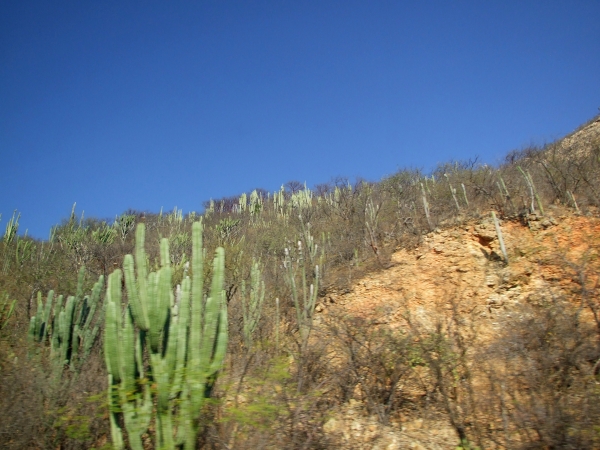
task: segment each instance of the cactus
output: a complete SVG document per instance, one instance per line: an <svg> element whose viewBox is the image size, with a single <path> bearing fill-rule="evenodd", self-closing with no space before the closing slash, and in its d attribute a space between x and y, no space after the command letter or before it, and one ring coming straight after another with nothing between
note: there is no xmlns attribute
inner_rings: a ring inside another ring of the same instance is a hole
<svg viewBox="0 0 600 450"><path fill-rule="evenodd" d="M257 215L262 211L263 205L263 200L256 190L253 190L251 194L250 195L250 213L253 215Z"/></svg>
<svg viewBox="0 0 600 450"><path fill-rule="evenodd" d="M287 279L292 292L292 297L296 311L296 316L300 334L301 351L305 351L308 345L308 340L311 332L317 297L319 278L319 266L315 265L315 275L313 284L307 285L307 280L302 247L302 242L298 241L298 255L296 268L294 269L289 249L285 249L284 267L286 271ZM299 292L296 281L296 272L300 267L301 277L301 283L302 293Z"/></svg>
<svg viewBox="0 0 600 450"><path fill-rule="evenodd" d="M467 206L468 207L469 207L469 203L466 190L464 183L461 183L463 195L465 202Z"/></svg>
<svg viewBox="0 0 600 450"><path fill-rule="evenodd" d="M107 226L106 222L102 222L101 226L97 229L92 232L92 237L94 241L101 245L107 246L112 244L117 236L118 232L115 226Z"/></svg>
<svg viewBox="0 0 600 450"><path fill-rule="evenodd" d="M294 209L298 209L300 212L311 207L312 203L313 194L311 190L306 187L306 182L303 190L300 190L294 193L290 196L290 201L289 206Z"/></svg>
<svg viewBox="0 0 600 450"><path fill-rule="evenodd" d="M233 219L229 217L225 217L219 221L219 223L214 227L217 232L220 243L225 243L229 239L235 235L239 230L238 226L240 225L241 221L240 219Z"/></svg>
<svg viewBox="0 0 600 450"><path fill-rule="evenodd" d="M535 212L535 205L534 200L536 201L540 210L541 215L544 215L544 211L543 206L534 185L533 180L529 171L524 171L520 166L516 166L521 173L525 179L529 189L530 193L531 202L530 206L530 210L532 213Z"/></svg>
<svg viewBox="0 0 600 450"><path fill-rule="evenodd" d="M254 260L251 271L251 283L249 295L247 294L245 281L242 281L241 292L244 340L247 348L252 347L252 336L260 320L265 293L265 285L261 276L260 263Z"/></svg>
<svg viewBox="0 0 600 450"><path fill-rule="evenodd" d="M135 215L131 214L124 214L116 218L112 226L120 238L123 243L129 234L134 228L136 219ZM162 215L162 208L161 210L161 217Z"/></svg>
<svg viewBox="0 0 600 450"><path fill-rule="evenodd" d="M99 324L100 316L95 316L104 283L104 277L100 276L93 288L91 295L83 296L83 286L86 268L82 267L79 272L76 295L68 297L63 306L63 296L59 295L54 303L55 295L54 291L50 290L44 305L40 291L37 300L38 305L36 314L30 319L29 336L30 342L44 345L50 337L51 356L54 360L56 371L55 376L60 377L63 368L67 363L71 370L78 371L85 360L89 355L99 332Z"/></svg>
<svg viewBox="0 0 600 450"><path fill-rule="evenodd" d="M421 182L422 200L424 209L427 221L430 229L434 229L433 228L430 215L429 206L426 195L425 190L425 189L422 183ZM427 178L424 179L427 180Z"/></svg>
<svg viewBox="0 0 600 450"><path fill-rule="evenodd" d="M450 181L449 177L447 173L444 173L444 177L447 179L452 197L453 197L454 202L458 212L460 212L461 208L460 208L456 194L456 190L452 185Z"/></svg>
<svg viewBox="0 0 600 450"><path fill-rule="evenodd" d="M500 184L499 188L501 193L510 203L513 210L513 211L516 210L514 203L505 183L504 179L499 175Z"/></svg>
<svg viewBox="0 0 600 450"><path fill-rule="evenodd" d="M572 194L570 190L567 190L567 194L570 201L571 199L571 201L574 206L577 213L578 214L582 213L581 212L579 208L575 198L573 194Z"/></svg>
<svg viewBox="0 0 600 450"><path fill-rule="evenodd" d="M273 201L274 209L276 213L279 217L286 217L285 208L284 210L285 200L285 189L283 185L282 185L279 191L275 192L273 195Z"/></svg>
<svg viewBox="0 0 600 450"><path fill-rule="evenodd" d="M494 211L493 212L492 210L491 215L493 219L500 246L505 261L508 265L509 260L508 256L504 242L502 232L496 215Z"/></svg>
<svg viewBox="0 0 600 450"><path fill-rule="evenodd" d="M124 262L124 275L128 302L123 319L121 311L121 270L115 270L109 277L106 300L105 362L109 373L109 397L111 416L111 434L115 448L123 448L123 431L119 424L124 423L131 447L137 450L143 448L141 438L154 418L156 434L155 448L171 449L176 447L195 448L199 417L204 401L208 397L224 359L228 339L226 307L223 288L224 250L218 247L213 264L213 275L210 295L204 301L204 250L202 246L202 223L197 221L192 228L193 249L191 278L184 271L184 279L174 295L171 288L172 271L167 238L161 240L161 266L158 271L149 273L144 249L145 227L143 223L139 224L136 231L135 261L133 255L126 255Z"/></svg>
<svg viewBox="0 0 600 450"><path fill-rule="evenodd" d="M247 209L248 205L248 197L246 193L242 193L239 199L239 205L238 212L242 213L243 212Z"/></svg>

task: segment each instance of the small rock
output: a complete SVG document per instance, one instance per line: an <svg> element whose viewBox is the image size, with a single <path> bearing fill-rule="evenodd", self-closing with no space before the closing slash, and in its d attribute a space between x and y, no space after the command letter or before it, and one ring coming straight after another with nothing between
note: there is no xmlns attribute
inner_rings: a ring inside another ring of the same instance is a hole
<svg viewBox="0 0 600 450"><path fill-rule="evenodd" d="M351 425L350 427L352 430L359 431L362 429L362 426L359 420L354 420Z"/></svg>
<svg viewBox="0 0 600 450"><path fill-rule="evenodd" d="M334 418L330 418L323 426L323 431L326 433L335 433L339 431L340 429L340 421L339 421Z"/></svg>
<svg viewBox="0 0 600 450"><path fill-rule="evenodd" d="M419 443L420 442L412 441L409 445L410 448L416 450L426 450L426 447Z"/></svg>
<svg viewBox="0 0 600 450"><path fill-rule="evenodd" d="M488 307L492 308L496 308L500 307L504 305L504 298L498 294L494 294L487 299L487 303Z"/></svg>

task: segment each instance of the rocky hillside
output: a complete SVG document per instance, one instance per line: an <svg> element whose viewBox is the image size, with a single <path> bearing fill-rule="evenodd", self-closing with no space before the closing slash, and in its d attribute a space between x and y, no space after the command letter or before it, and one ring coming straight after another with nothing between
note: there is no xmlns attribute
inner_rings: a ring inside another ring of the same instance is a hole
<svg viewBox="0 0 600 450"><path fill-rule="evenodd" d="M389 267L368 274L353 283L350 288L330 289L317 307L319 324L323 325L340 320L359 320L363 326L411 335L418 328L416 341L424 334L433 334L454 327L469 337L463 351L471 357L487 353L489 365L501 371L510 370L495 353L493 346L506 337L506 331L527 327L536 317L536 309L550 308L551 299L567 302L585 324L599 331L600 222L596 209L588 210L586 216L555 203L543 214L526 211L498 222L506 254L502 250L498 233L491 211L482 213L480 218L468 220L458 225L439 228L425 235L419 245L412 249L399 248L391 255ZM337 411L324 426L325 432L342 442L346 449L455 449L460 438L452 411L405 411L390 418L386 425L369 408L366 390L357 389L357 396ZM600 117L596 117L546 150L550 158L561 158L575 161L594 150L600 139ZM479 361L468 361L470 389L489 389L489 378ZM409 397L427 396L426 390L420 390L410 383L394 387ZM451 400L456 403L456 415L464 418L477 412L460 411L460 394L454 393ZM509 425L496 418L487 417L486 427L497 430ZM490 439L485 447L506 448L507 441L501 444ZM600 360L594 362L592 374L597 377L600 364ZM518 436L507 440L517 446L523 445ZM472 427L477 419L470 417L466 421ZM426 378L432 375L425 370L420 376ZM560 339L568 340L569 336L563 335ZM545 330L551 334L559 330ZM597 342L597 331L592 339ZM566 448L575 448L564 442Z"/></svg>
<svg viewBox="0 0 600 450"><path fill-rule="evenodd" d="M534 214L500 222L500 227L509 260L505 263L493 220L487 215L462 225L429 233L414 250L399 249L393 254L391 267L365 276L344 292L330 291L320 306L322 324L331 316L361 317L366 326L411 331L408 320L428 331L433 331L442 322L451 322L455 312L463 320L473 340L468 343L470 350L485 348L501 336L509 323L527 323L531 318L531 308L542 308L550 297L564 299L576 308L580 308L585 322L595 325L594 315L600 290L598 285L600 241L600 220L595 217L575 215L562 208L553 207L544 218ZM368 414L361 402L353 400L326 423L324 430L342 439L347 448L392 449L454 449L459 439L448 418L421 416L409 413L392 418L388 426L381 425L376 416ZM582 303L582 292L594 302L594 308L587 308Z"/></svg>

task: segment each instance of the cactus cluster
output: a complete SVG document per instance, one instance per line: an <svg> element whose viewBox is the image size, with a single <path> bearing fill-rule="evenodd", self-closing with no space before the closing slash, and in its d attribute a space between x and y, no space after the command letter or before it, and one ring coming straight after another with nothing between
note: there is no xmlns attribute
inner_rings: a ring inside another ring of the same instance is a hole
<svg viewBox="0 0 600 450"><path fill-rule="evenodd" d="M79 370L82 362L88 357L99 332L99 323L102 315L96 315L102 290L104 286L104 279L101 275L94 286L90 295L83 296L83 287L85 275L85 266L79 270L77 289L75 296L68 296L65 303L63 295L59 295L55 300L55 292L50 290L44 304L41 294L38 290L37 305L37 313L30 319L29 334L30 342L45 344L50 339L51 353L57 371L61 372L65 365L69 366L71 370Z"/></svg>
<svg viewBox="0 0 600 450"><path fill-rule="evenodd" d="M306 183L303 190L300 190L292 194L290 198L291 206L292 208L297 210L302 211L311 207L312 206L313 194L311 190L307 188Z"/></svg>
<svg viewBox="0 0 600 450"><path fill-rule="evenodd" d="M155 448L168 449L179 448L194 449L199 425L198 420L204 401L208 397L223 361L228 341L227 312L223 289L224 249L218 248L214 259L211 289L207 299L204 293L204 250L202 244L202 223L197 221L192 228L193 249L191 279L185 271L183 280L173 295L168 239L161 239L161 266L158 271L148 273L147 260L144 248L145 229L143 223L139 224L136 231L135 258L128 254L124 260L124 278L128 304L124 311L121 307L123 273L116 269L109 277L106 300L105 359L109 375L109 401L112 439L115 448L124 448L122 422L127 432L129 444L133 449L143 449L142 435L147 432L151 422L155 427Z"/></svg>

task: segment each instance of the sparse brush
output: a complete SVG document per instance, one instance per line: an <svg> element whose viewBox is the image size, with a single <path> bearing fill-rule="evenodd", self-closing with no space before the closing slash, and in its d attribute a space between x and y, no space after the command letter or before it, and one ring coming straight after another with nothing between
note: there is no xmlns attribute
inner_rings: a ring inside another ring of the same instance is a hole
<svg viewBox="0 0 600 450"><path fill-rule="evenodd" d="M8 293L4 292L0 295L0 330L4 329L13 313L16 302L16 300L10 301Z"/></svg>

